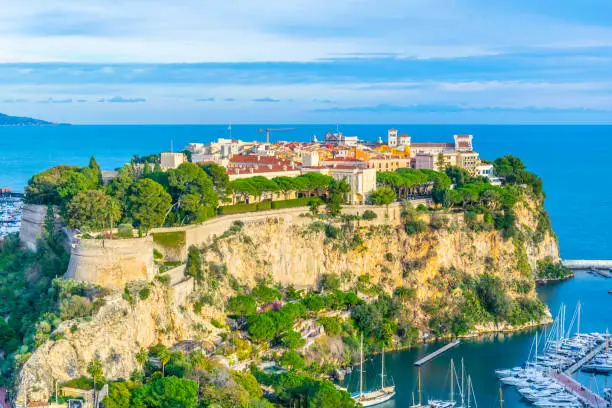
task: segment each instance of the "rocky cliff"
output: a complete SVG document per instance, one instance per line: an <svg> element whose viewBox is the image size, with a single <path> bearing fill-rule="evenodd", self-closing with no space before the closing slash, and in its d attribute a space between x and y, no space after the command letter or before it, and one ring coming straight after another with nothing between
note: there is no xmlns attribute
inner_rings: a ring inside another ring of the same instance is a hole
<svg viewBox="0 0 612 408"><path fill-rule="evenodd" d="M378 208L379 217L374 221L337 221L333 228L319 222L290 223L277 218L245 224L234 232L223 235L204 247L205 259L232 279L251 287L261 279L304 288L315 288L323 274L339 275L344 289L357 288L366 298L374 289L389 292L400 286L416 289L415 320L419 326L426 327L427 313L419 306L445 295L439 284L452 278L455 270L474 277L487 272L500 278L506 285L511 296L516 296L515 287L528 287L522 291L523 296L535 297L532 272L538 260L546 258L559 259L556 239L549 229L543 229L540 203L523 199L516 207L517 238L509 238L492 228L473 228L467 225L463 213L434 214L417 212L415 217L427 226L424 230L408 234L395 208L391 217L384 217L384 209ZM30 399L44 399L49 395L54 380L63 381L86 374L86 364L94 358L102 360L106 378L126 378L137 366L135 355L141 347L149 347L159 342L169 345L188 339L213 340L218 330L211 323L211 318L223 320L222 306L206 306L198 313L194 312L194 294L189 295L194 283L176 276L168 286L155 284L147 300L137 299L132 305L117 292L107 298L106 303L91 321L64 322L49 341L40 346L22 368L21 382L27 386ZM209 304L222 305L224 298L231 294L230 284L226 282L213 291Z"/></svg>

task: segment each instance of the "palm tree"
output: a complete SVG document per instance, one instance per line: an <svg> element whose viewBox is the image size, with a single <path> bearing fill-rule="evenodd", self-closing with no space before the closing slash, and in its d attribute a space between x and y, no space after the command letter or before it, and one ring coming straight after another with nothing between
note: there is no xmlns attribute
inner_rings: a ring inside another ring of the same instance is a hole
<svg viewBox="0 0 612 408"><path fill-rule="evenodd" d="M101 363L99 359L95 358L94 360L90 361L87 368L87 372L91 375L94 383L94 407L98 408L97 407L97 390L96 383L102 381L104 377L103 376L103 372Z"/></svg>

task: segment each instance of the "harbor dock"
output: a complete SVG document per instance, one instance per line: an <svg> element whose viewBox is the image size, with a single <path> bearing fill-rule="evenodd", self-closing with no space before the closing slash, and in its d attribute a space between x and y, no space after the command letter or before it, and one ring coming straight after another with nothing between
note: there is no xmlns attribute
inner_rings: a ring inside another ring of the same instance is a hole
<svg viewBox="0 0 612 408"><path fill-rule="evenodd" d="M565 387L569 391L573 394L587 407L597 408L600 407L608 407L608 403L600 396L594 393L569 376L563 373L551 373L550 376Z"/></svg>
<svg viewBox="0 0 612 408"><path fill-rule="evenodd" d="M600 344L592 350L584 357L571 366L567 368L564 372L568 377L572 375L583 367L583 366L590 361L606 347L606 341L605 343Z"/></svg>
<svg viewBox="0 0 612 408"><path fill-rule="evenodd" d="M567 268L575 270L579 270L600 269L608 270L612 269L612 260L562 260L562 264Z"/></svg>
<svg viewBox="0 0 612 408"><path fill-rule="evenodd" d="M414 363L414 365L419 367L423 365L429 361L433 359L447 351L459 345L460 341L461 340L455 340L450 343L431 353L419 360Z"/></svg>

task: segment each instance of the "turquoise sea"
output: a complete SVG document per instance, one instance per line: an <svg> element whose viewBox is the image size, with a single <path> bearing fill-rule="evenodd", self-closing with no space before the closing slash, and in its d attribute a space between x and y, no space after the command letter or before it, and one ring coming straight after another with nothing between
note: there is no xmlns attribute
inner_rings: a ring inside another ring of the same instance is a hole
<svg viewBox="0 0 612 408"><path fill-rule="evenodd" d="M562 126L394 125L402 131L410 134L414 141L449 141L455 133L472 133L475 138L475 147L482 157L490 159L507 154L520 156L530 169L543 177L547 197L546 206L551 215L554 228L559 238L562 256L567 259L612 259L612 216L612 186L607 177L612 156L612 126ZM128 161L132 154L146 154L169 149L172 142L177 150L189 142L205 142L230 135L226 125L212 126L81 126L22 128L0 128L0 187L22 190L30 175L47 167L64 163L85 165L93 153L104 169L115 168ZM499 407L498 386L493 370L520 365L526 358L536 330L510 335L499 334L467 340L449 352L427 364L421 371L425 398L443 398L448 396L449 377L448 372L450 357L458 364L462 357L473 380L479 407ZM603 331L612 324L612 296L606 292L612 288L612 281L579 272L575 279L539 287L537 292L555 314L562 302L567 303L569 316L578 300L582 301L582 331ZM410 405L413 392L417 392L417 372L413 365L416 360L439 346L434 344L411 350L387 354L385 360L387 373L397 386L397 397L380 408L404 408ZM280 127L296 127L295 131L273 134L273 139L309 140L314 134L321 138L325 131L336 127L331 125L293 126L281 125ZM366 140L374 140L386 134L387 126L371 125L348 125L340 127L345 134L357 135ZM612 384L612 377L577 374L583 384L600 390ZM232 137L247 140L261 139L257 126L233 126ZM380 355L366 363L366 384L375 385L379 380ZM504 388L504 407L527 407L512 388ZM352 391L357 385L355 373L346 380Z"/></svg>
<svg viewBox="0 0 612 408"><path fill-rule="evenodd" d="M559 237L562 256L568 259L607 259L612 257L612 240L608 239L612 226L612 183L606 178L612 157L612 126L518 126L475 125L347 125L339 127L346 135L358 135L361 139L375 141L380 136L384 138L389 126L411 135L414 141L450 141L455 133L473 133L475 147L483 157L491 159L507 154L520 156L531 170L543 177L547 198L546 206L551 215L554 228ZM31 175L50 166L61 164L85 165L93 153L104 169L111 169L126 163L133 154L146 154L170 149L171 143L178 149L190 142L205 142L230 135L226 125L168 126L69 126L47 127L0 127L0 187L9 187L15 190L22 190ZM247 140L262 140L262 134L256 131L261 127L290 127L296 130L272 134L272 139L308 141L315 134L321 139L326 130L335 129L335 125L234 125L232 129L232 137Z"/></svg>

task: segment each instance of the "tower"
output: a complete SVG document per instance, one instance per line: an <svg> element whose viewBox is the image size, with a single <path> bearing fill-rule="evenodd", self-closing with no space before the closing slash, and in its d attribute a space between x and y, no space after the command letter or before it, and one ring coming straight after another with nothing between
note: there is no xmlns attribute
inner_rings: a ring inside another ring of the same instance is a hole
<svg viewBox="0 0 612 408"><path fill-rule="evenodd" d="M396 129L389 129L388 132L388 146L391 147L396 147L398 146L398 142L397 131Z"/></svg>

